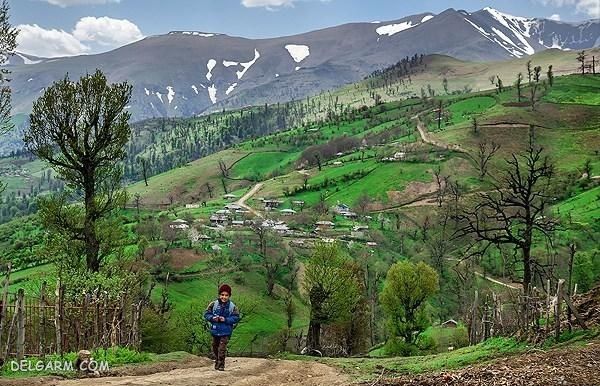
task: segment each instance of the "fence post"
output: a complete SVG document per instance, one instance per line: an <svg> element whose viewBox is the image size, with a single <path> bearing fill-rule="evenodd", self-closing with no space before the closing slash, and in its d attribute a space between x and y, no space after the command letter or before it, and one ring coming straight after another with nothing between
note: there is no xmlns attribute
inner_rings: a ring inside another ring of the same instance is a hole
<svg viewBox="0 0 600 386"><path fill-rule="evenodd" d="M6 276L4 280L2 298L0 306L0 351L2 346L2 340L5 324L7 310L8 304L8 291L10 275L12 267L11 262L8 262ZM4 355L0 354L1 358L0 359L5 359Z"/></svg>
<svg viewBox="0 0 600 386"><path fill-rule="evenodd" d="M43 281L41 286L40 295L40 310L41 314L39 318L39 332L40 336L39 341L39 354L43 359L45 356L45 327L46 321L45 317L46 313L46 285L47 285L46 281Z"/></svg>
<svg viewBox="0 0 600 386"><path fill-rule="evenodd" d="M17 330L16 353L17 359L23 359L24 355L25 333L25 314L24 293L24 289L20 288L18 291L17 300L17 307L16 311L17 317Z"/></svg>
<svg viewBox="0 0 600 386"><path fill-rule="evenodd" d="M471 345L476 343L477 339L477 317L476 315L478 310L479 296L478 292L479 291L475 290L475 294L470 324L470 343Z"/></svg>
<svg viewBox="0 0 600 386"><path fill-rule="evenodd" d="M64 293L60 278L59 278L57 282L57 286L55 292L56 298L55 303L55 307L54 311L55 315L54 321L55 325L56 341L56 353L62 357L62 311L61 306L63 299L63 295Z"/></svg>
<svg viewBox="0 0 600 386"><path fill-rule="evenodd" d="M10 324L6 340L5 348L4 353L4 359L8 358L10 351L10 347L13 330L16 323L17 315L16 308L17 310L18 304L18 299L16 299L15 302L15 312L13 312L13 316L11 319L11 324Z"/></svg>
<svg viewBox="0 0 600 386"><path fill-rule="evenodd" d="M84 329L87 325L87 311L89 300L90 295L88 291L86 291L83 302L82 311L82 327L80 330L82 336L80 340L81 341L83 345L82 349L88 349L88 341L89 329Z"/></svg>
<svg viewBox="0 0 600 386"><path fill-rule="evenodd" d="M561 306L563 286L565 280L561 278L558 282L556 297L555 314L555 338L558 343L560 336L560 320Z"/></svg>

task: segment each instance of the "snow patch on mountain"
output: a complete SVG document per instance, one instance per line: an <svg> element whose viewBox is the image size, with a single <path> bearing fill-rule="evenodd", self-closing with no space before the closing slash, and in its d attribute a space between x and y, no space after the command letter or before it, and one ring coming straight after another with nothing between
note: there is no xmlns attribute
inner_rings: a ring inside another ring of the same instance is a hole
<svg viewBox="0 0 600 386"><path fill-rule="evenodd" d="M248 62L242 63L240 63L240 65L245 68L241 71L237 71L236 74L238 78L238 80L241 80L243 76L258 59L260 55L259 51L255 48L254 53L254 59Z"/></svg>
<svg viewBox="0 0 600 386"><path fill-rule="evenodd" d="M191 85L191 87L197 95L199 94L198 90L196 86L197 85Z"/></svg>
<svg viewBox="0 0 600 386"><path fill-rule="evenodd" d="M296 66L295 69L295 71L297 71L302 68L300 66Z"/></svg>
<svg viewBox="0 0 600 386"><path fill-rule="evenodd" d="M522 46L514 46L528 55L532 55L536 52L525 37L531 37L530 32L532 26L536 24L535 20L506 14L489 7L484 8L492 17L505 27L512 32L515 37L521 42Z"/></svg>
<svg viewBox="0 0 600 386"><path fill-rule="evenodd" d="M420 23L415 24L413 25L411 21L407 21L409 22L405 22L397 24L392 24L383 26L376 29L377 34L382 35L386 35L391 36L397 33L414 27L420 24Z"/></svg>
<svg viewBox="0 0 600 386"><path fill-rule="evenodd" d="M26 81L29 82L30 82L34 79L32 78L30 78Z"/></svg>
<svg viewBox="0 0 600 386"><path fill-rule="evenodd" d="M168 93L167 96L168 102L170 105L174 97L175 93L175 92L172 86L167 86Z"/></svg>
<svg viewBox="0 0 600 386"><path fill-rule="evenodd" d="M159 99L161 102L162 103L164 104L164 102L162 98L162 94L159 92L155 92L155 94Z"/></svg>
<svg viewBox="0 0 600 386"><path fill-rule="evenodd" d="M226 95L228 95L234 90L237 85L237 81L236 83L231 84L226 91Z"/></svg>
<svg viewBox="0 0 600 386"><path fill-rule="evenodd" d="M305 45L289 44L285 46L285 48L288 52L295 62L299 63L304 60L304 59L310 55L310 51L309 46Z"/></svg>
<svg viewBox="0 0 600 386"><path fill-rule="evenodd" d="M145 92L145 93L148 97L150 95L150 91L146 88L144 88Z"/></svg>
<svg viewBox="0 0 600 386"><path fill-rule="evenodd" d="M215 104L217 101L216 92L217 94L217 89L213 83L208 89L208 91L209 97L213 104Z"/></svg>
<svg viewBox="0 0 600 386"><path fill-rule="evenodd" d="M489 37L490 35L485 30L470 20L466 18L463 19L475 28L475 29L479 31L481 35L482 35L487 39L493 42L495 41Z"/></svg>
<svg viewBox="0 0 600 386"><path fill-rule="evenodd" d="M16 55L22 59L25 65L34 64L36 64L42 62L42 60L32 60L19 53L15 53Z"/></svg>
<svg viewBox="0 0 600 386"><path fill-rule="evenodd" d="M427 15L423 17L421 21L421 23L423 23L435 17L432 15Z"/></svg>
<svg viewBox="0 0 600 386"><path fill-rule="evenodd" d="M215 59L209 59L207 63L207 67L208 71L206 75L207 80L209 80L210 81L212 77L212 71L216 65L217 63Z"/></svg>
<svg viewBox="0 0 600 386"><path fill-rule="evenodd" d="M223 60L223 66L227 67L234 66L240 65L238 64L240 63L233 61Z"/></svg>

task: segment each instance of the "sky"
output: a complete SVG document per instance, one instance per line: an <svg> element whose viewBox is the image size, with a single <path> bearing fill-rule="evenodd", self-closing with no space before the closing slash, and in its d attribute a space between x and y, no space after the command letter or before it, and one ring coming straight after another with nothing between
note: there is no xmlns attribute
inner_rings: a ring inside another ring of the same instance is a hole
<svg viewBox="0 0 600 386"><path fill-rule="evenodd" d="M475 11L488 6L516 16L548 18L569 22L600 19L600 0L469 0L451 1L429 0L195 0L8 0L10 7L10 22L20 29L17 51L37 56L48 57L98 53L107 51L152 35L164 34L176 30L218 33L251 38L262 38L291 35L350 22L363 22L392 20L419 13L428 12L439 13L448 8Z"/></svg>

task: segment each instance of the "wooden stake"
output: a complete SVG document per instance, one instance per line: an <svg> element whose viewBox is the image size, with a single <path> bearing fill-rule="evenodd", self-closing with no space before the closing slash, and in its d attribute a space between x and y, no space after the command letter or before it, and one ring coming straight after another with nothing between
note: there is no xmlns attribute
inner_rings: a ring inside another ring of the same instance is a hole
<svg viewBox="0 0 600 386"><path fill-rule="evenodd" d="M24 293L24 289L20 288L18 291L17 300L16 312L17 318L17 330L16 353L17 359L21 360L24 356L25 334L25 314Z"/></svg>
<svg viewBox="0 0 600 386"><path fill-rule="evenodd" d="M564 279L560 279L558 283L556 296L555 315L555 338L557 342L559 341L561 329L560 328L560 320L561 306L561 302L563 298L562 293L563 289Z"/></svg>
<svg viewBox="0 0 600 386"><path fill-rule="evenodd" d="M8 262L6 275L4 281L2 298L0 306L0 351L2 346L2 340L5 324L7 310L8 304L8 289L10 280L10 275L12 267L11 262ZM5 357L0 353L1 359L5 359Z"/></svg>

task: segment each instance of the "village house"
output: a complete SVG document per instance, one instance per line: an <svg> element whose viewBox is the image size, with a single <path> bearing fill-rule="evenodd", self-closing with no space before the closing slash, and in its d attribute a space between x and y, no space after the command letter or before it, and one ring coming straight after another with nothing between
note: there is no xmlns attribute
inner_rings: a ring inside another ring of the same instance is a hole
<svg viewBox="0 0 600 386"><path fill-rule="evenodd" d="M276 208L278 208L283 202L283 201L275 199L263 199L264 209L266 210L270 210Z"/></svg>
<svg viewBox="0 0 600 386"><path fill-rule="evenodd" d="M200 204L186 204L185 207L187 209L195 209L200 208Z"/></svg>
<svg viewBox="0 0 600 386"><path fill-rule="evenodd" d="M291 215L298 213L295 210L291 209L283 209L279 211L283 214L282 215L288 216Z"/></svg>
<svg viewBox="0 0 600 386"><path fill-rule="evenodd" d="M337 214L341 214L350 211L350 207L348 205L340 203L338 203L338 204L332 207L332 211Z"/></svg>
<svg viewBox="0 0 600 386"><path fill-rule="evenodd" d="M189 225L186 220L181 219L177 219L175 220L168 226L172 229L188 229L189 227Z"/></svg>
<svg viewBox="0 0 600 386"><path fill-rule="evenodd" d="M225 226L229 224L229 218L227 215L219 214L213 214L210 218L211 225L214 226Z"/></svg>
<svg viewBox="0 0 600 386"><path fill-rule="evenodd" d="M226 204L224 208L231 211L236 211L243 208L239 205L234 203Z"/></svg>
<svg viewBox="0 0 600 386"><path fill-rule="evenodd" d="M446 328L456 328L458 327L458 323L455 320L451 319L441 324L441 327Z"/></svg>
<svg viewBox="0 0 600 386"><path fill-rule="evenodd" d="M328 230L333 228L335 225L333 222L329 221L319 221L315 223L316 229L318 231Z"/></svg>
<svg viewBox="0 0 600 386"><path fill-rule="evenodd" d="M237 198L237 196L233 194L226 194L222 197L227 200L232 200Z"/></svg>

